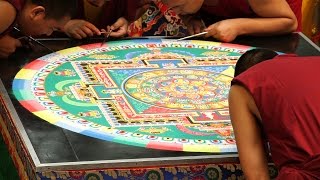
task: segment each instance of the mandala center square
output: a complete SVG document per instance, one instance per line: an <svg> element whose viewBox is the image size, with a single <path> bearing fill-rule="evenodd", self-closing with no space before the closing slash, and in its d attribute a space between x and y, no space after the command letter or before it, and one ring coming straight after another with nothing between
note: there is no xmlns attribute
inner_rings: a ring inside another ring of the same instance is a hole
<svg viewBox="0 0 320 180"><path fill-rule="evenodd" d="M124 88L129 96L135 99L143 102L149 104L161 107L183 110L208 110L217 108L217 103L226 101L228 92L223 93L223 90L228 84L217 79L219 74L204 70L188 69L162 69L160 70L155 70L136 74L129 78L124 84Z"/></svg>

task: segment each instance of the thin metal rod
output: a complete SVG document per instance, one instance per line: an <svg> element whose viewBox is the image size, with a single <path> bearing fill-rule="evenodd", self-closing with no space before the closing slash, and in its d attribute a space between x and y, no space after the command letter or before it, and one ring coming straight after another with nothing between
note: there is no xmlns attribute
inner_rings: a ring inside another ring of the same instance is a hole
<svg viewBox="0 0 320 180"><path fill-rule="evenodd" d="M207 32L202 32L200 33L188 36L178 39L175 40L177 41L183 40L187 39L199 36L209 33Z"/></svg>
<svg viewBox="0 0 320 180"><path fill-rule="evenodd" d="M39 41L35 39L31 36L26 35L27 38L32 41L45 48L48 50L53 53L54 52L56 52ZM15 30L19 32L21 32L21 30L15 27L14 28Z"/></svg>
<svg viewBox="0 0 320 180"><path fill-rule="evenodd" d="M110 29L107 33L106 31L107 34L103 40L100 46L102 47L103 45L109 37L113 30L110 28Z"/></svg>

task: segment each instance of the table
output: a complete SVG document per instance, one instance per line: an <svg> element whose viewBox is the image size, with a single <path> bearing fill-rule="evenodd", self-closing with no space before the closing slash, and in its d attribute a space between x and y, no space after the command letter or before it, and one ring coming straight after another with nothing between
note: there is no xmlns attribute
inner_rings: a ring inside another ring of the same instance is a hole
<svg viewBox="0 0 320 180"><path fill-rule="evenodd" d="M87 179L91 178L102 179L129 179L127 178L142 179L156 177L156 179L168 179L188 177L194 178L199 177L205 177L209 179L223 179L234 176L243 178L239 162L237 153L221 153L217 154L205 153L193 153L156 150L113 143L92 138L75 133L55 126L43 121L26 110L22 107L12 94L11 89L12 81L15 75L25 64L38 57L40 57L48 53L46 49L39 47L32 51L28 52L18 51L9 58L0 61L0 87L1 95L0 99L1 103L0 109L2 116L0 122L1 132L12 156L21 178L24 179L60 179L67 178L71 179L82 178ZM268 48L285 53L294 53L300 56L320 56L320 48L315 45L301 33L295 33L289 35L269 37L241 37L237 39L232 43L258 47ZM39 39L44 44L54 50L59 50L83 44L92 43L101 41L101 38L93 38L80 41L63 38ZM276 177L276 172L274 166L270 165L272 172L271 176ZM143 37L146 38L164 38L162 37Z"/></svg>

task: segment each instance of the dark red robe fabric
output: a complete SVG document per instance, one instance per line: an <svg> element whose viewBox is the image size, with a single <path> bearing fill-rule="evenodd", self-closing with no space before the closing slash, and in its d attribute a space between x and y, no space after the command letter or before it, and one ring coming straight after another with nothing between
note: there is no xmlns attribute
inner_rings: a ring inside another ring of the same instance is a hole
<svg viewBox="0 0 320 180"><path fill-rule="evenodd" d="M6 0L9 2L13 5L17 12L17 16L23 7L25 2L25 0ZM4 32L0 33L0 38L3 34L4 35L10 32L12 29L16 24L16 19Z"/></svg>
<svg viewBox="0 0 320 180"><path fill-rule="evenodd" d="M102 29L106 28L106 26L114 24L116 20L122 17L126 18L129 22L135 20L136 16L136 12L139 7L140 0L110 0L105 2L104 6L102 8L100 16L98 17L97 24L94 25L98 28ZM79 0L79 8L77 17L74 18L78 19L86 19L84 13L84 4L83 0Z"/></svg>
<svg viewBox="0 0 320 180"><path fill-rule="evenodd" d="M218 4L216 5L206 5L206 3L205 2L200 11L200 14L206 24L206 25L210 25L214 23L225 19L238 18L249 18L258 17L252 10L249 5L247 0L220 0ZM296 31L301 31L301 16L302 18L301 12L302 0L287 0L288 3L295 14L297 18L299 25L299 26Z"/></svg>
<svg viewBox="0 0 320 180"><path fill-rule="evenodd" d="M263 128L269 142L273 161L280 170L279 179L320 179L320 147L319 143L320 133L320 83L318 83L320 74L319 68L320 66L320 57L293 57L279 56L272 60L263 62L249 69L235 78L232 83L244 86L252 95L261 115Z"/></svg>

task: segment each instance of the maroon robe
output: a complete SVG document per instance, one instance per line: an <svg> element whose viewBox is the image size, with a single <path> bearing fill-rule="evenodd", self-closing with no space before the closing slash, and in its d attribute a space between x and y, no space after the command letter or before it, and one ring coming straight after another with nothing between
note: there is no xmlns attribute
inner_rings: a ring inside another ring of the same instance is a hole
<svg viewBox="0 0 320 180"><path fill-rule="evenodd" d="M106 1L103 7L102 8L101 13L98 18L97 23L98 24L94 24L98 29L106 28L106 26L114 24L116 20L122 17L126 18L129 22L134 20L136 17L136 10L139 8L140 4L140 0L109 0L111 1ZM83 19L85 19L84 10L84 5L83 0L79 0L79 7L78 14L76 18Z"/></svg>
<svg viewBox="0 0 320 180"><path fill-rule="evenodd" d="M13 5L17 12L17 16L19 13L22 9L24 5L25 1L26 0L6 0ZM12 29L16 24L16 17L14 21L4 32L3 31L0 35L0 38L3 34L4 35L10 32Z"/></svg>
<svg viewBox="0 0 320 180"><path fill-rule="evenodd" d="M258 17L252 10L249 5L247 0L220 0L218 4L216 5L206 5L206 3L205 2L200 11L200 14L204 14L200 17L203 17L207 25L226 19L237 18L249 18ZM287 0L287 2L296 16L299 25L298 26L297 31L301 31L301 16L302 18L301 12L302 0Z"/></svg>
<svg viewBox="0 0 320 180"><path fill-rule="evenodd" d="M261 116L263 128L269 142L273 161L280 170L279 179L313 179L320 178L320 147L319 143L320 131L320 83L318 83L320 74L319 68L320 66L320 57L293 57L279 56L272 60L266 61L254 66L238 76L233 80L233 84L239 84L245 87L251 94L257 106Z"/></svg>

